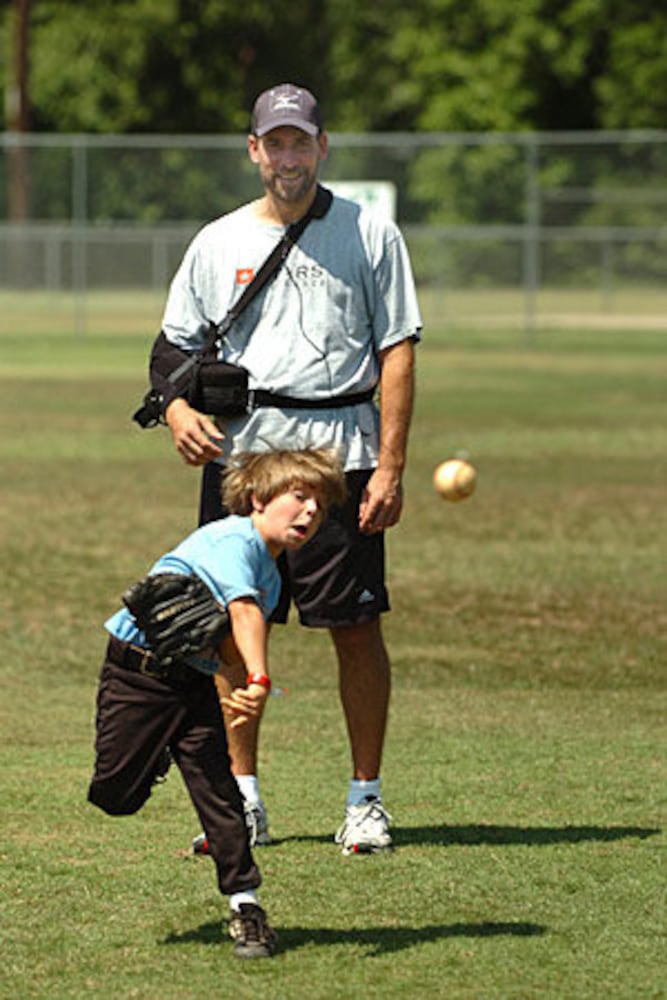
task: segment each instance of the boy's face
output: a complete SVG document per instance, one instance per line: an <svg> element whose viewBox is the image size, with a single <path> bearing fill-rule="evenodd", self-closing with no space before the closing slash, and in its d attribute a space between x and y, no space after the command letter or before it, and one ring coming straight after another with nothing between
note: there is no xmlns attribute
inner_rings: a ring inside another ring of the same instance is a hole
<svg viewBox="0 0 667 1000"><path fill-rule="evenodd" d="M287 491L277 495L263 505L254 499L253 521L272 554L276 554L285 549L298 549L313 537L324 517L318 493L310 487L296 484Z"/></svg>

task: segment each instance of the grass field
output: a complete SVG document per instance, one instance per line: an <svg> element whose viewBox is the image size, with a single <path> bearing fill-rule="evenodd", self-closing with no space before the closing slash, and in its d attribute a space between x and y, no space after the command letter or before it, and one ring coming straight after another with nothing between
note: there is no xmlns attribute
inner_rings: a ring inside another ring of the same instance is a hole
<svg viewBox="0 0 667 1000"><path fill-rule="evenodd" d="M589 287L575 288L542 288L530 295L521 287L464 289L430 286L419 290L420 306L425 325L431 331L439 328L449 335L465 328L467 333L485 331L494 339L531 347L535 339L554 329L573 331L577 339L582 330L602 332L618 331L623 339L639 331L653 331L667 335L667 289L652 287L622 287L604 290ZM0 291L0 337L29 331L51 342L54 335L81 338L112 333L115 337L158 329L164 303L164 290L116 290L71 292L21 291Z"/></svg>
<svg viewBox="0 0 667 1000"><path fill-rule="evenodd" d="M275 1000L346 1000L354 997L651 999L667 996L665 969L665 673L667 506L664 331L544 331L533 350L522 350L515 329L445 337L432 330L419 352L419 398L413 431L404 521L388 538L393 609L385 623L394 663L394 692L384 771L385 800L393 815L397 850L390 857L342 858L330 840L340 820L350 764L328 637L290 625L273 636L273 673L283 696L271 699L264 729L261 775L276 844L257 853L265 881L261 896L281 937L281 951L272 962L236 964L219 925L224 912L210 861L186 854L197 825L179 776L174 772L137 817L109 820L84 801L91 768L96 677L104 642L101 625L126 585L194 524L197 478L176 459L164 430L141 432L128 418L143 391L146 351L154 329L136 331L128 308L90 336L77 337L65 322L46 336L4 319L0 334L2 617L0 776L3 833L0 936L2 1000L256 998ZM478 492L464 504L446 505L433 494L429 477L438 460L464 450L479 467Z"/></svg>

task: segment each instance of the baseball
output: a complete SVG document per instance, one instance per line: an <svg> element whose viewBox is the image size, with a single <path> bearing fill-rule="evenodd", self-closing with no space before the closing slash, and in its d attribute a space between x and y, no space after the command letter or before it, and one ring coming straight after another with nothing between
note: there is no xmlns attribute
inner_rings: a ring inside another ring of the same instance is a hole
<svg viewBox="0 0 667 1000"><path fill-rule="evenodd" d="M474 492L476 485L476 471L473 465L461 459L451 459L441 463L435 470L433 480L435 488L442 498L451 502L458 502L468 497Z"/></svg>

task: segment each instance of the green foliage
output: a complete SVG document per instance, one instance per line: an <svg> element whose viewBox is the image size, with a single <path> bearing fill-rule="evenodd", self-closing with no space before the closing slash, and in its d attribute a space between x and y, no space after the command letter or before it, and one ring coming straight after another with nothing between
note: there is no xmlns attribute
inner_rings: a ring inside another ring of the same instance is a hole
<svg viewBox="0 0 667 1000"><path fill-rule="evenodd" d="M525 148L514 142L490 146L462 143L421 150L410 165L409 188L415 201L421 204L428 222L447 225L466 224L521 224L525 219L528 173Z"/></svg>
<svg viewBox="0 0 667 1000"><path fill-rule="evenodd" d="M69 0L52 0L33 5L31 51L31 79L33 128L39 131L81 132L150 130L156 109L151 107L150 94L144 94L143 87L153 39L169 33L177 15L177 3L173 0L119 0L101 5L92 2L74 3Z"/></svg>
<svg viewBox="0 0 667 1000"><path fill-rule="evenodd" d="M332 81L338 112L349 130L493 131L585 129L612 127L664 126L667 120L660 84L665 74L665 14L656 12L654 3L618 4L610 0L570 0L566 3L549 0L476 0L462 5L456 0L417 0L408 7L393 0L372 6L340 2L329 3L336 76ZM643 72L635 72L639 61Z"/></svg>
<svg viewBox="0 0 667 1000"><path fill-rule="evenodd" d="M610 71L594 83L601 107L600 124L606 128L664 128L666 123L664 95L667 91L667 12L659 5L643 3L644 14L637 10L635 4L624 6L624 12L629 21L611 37L609 44L609 59Z"/></svg>
<svg viewBox="0 0 667 1000"><path fill-rule="evenodd" d="M323 88L327 53L322 49L320 5L312 0L299 0L286 8L272 7L256 0L239 5L223 0L114 0L103 5L75 0L41 0L33 5L31 40L31 88L33 128L39 131L80 132L246 132L255 93L280 77L301 79L306 75L314 87ZM308 47L292 45L305 23L310 25Z"/></svg>
<svg viewBox="0 0 667 1000"><path fill-rule="evenodd" d="M667 83L667 14L652 0L521 0L414 0L409 6L399 0L362 4L349 0L295 0L287 5L266 4L265 0L115 0L102 4L86 0L41 0L32 4L31 83L33 128L40 131L107 132L246 132L252 100L265 87L285 79L308 85L321 97L330 128L336 131L494 131L666 127L667 109L663 97ZM4 38L1 55L6 79L10 62L10 10L8 4L0 14Z"/></svg>

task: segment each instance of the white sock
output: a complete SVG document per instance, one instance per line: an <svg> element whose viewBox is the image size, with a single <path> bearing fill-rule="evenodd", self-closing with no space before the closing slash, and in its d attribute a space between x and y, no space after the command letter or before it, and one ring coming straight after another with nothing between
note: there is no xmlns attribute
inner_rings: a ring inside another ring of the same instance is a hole
<svg viewBox="0 0 667 1000"><path fill-rule="evenodd" d="M247 890L231 894L229 898L231 911L232 910L239 913L241 904L250 904L259 905L256 892L255 890Z"/></svg>
<svg viewBox="0 0 667 1000"><path fill-rule="evenodd" d="M353 779L350 782L349 789L347 797L346 806L355 806L361 804L365 801L367 796L375 797L381 800L381 781L379 777L378 778L366 781Z"/></svg>
<svg viewBox="0 0 667 1000"><path fill-rule="evenodd" d="M248 774L250 775L236 775L236 781L238 786L244 799L250 803L257 804L261 802L259 791L258 779L256 775Z"/></svg>

